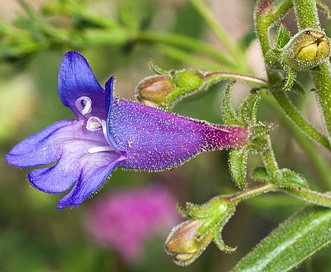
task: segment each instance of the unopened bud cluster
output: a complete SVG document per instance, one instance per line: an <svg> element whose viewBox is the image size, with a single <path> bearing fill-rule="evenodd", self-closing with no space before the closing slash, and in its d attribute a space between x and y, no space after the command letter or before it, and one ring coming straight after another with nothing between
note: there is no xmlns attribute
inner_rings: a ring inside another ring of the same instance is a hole
<svg viewBox="0 0 331 272"><path fill-rule="evenodd" d="M317 66L329 58L330 54L330 41L324 32L312 29L309 29L301 31L291 38L291 40L287 43L283 49L281 57L283 64L287 65L292 69L298 71L306 70L311 69Z"/></svg>
<svg viewBox="0 0 331 272"><path fill-rule="evenodd" d="M187 203L186 210L180 210L183 216L189 218L189 219L173 228L166 241L165 246L166 252L173 257L174 262L180 265L187 265L193 262L206 248L211 241L214 241L217 246L222 250L228 252L236 250L225 245L221 237L221 232L224 226L235 211L235 204L225 197L215 197L205 204L201 205L196 205L191 203Z"/></svg>

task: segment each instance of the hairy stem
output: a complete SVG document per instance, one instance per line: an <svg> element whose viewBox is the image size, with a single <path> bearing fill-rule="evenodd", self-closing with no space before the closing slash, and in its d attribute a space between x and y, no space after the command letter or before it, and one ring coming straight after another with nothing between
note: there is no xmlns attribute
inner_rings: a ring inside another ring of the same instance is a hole
<svg viewBox="0 0 331 272"><path fill-rule="evenodd" d="M330 61L326 61L320 65L318 70L311 72L316 88L316 96L320 109L329 137L330 139L331 131L331 68ZM297 22L300 30L308 28L313 28L319 30L321 30L320 24L317 11L316 2L315 0L293 0Z"/></svg>

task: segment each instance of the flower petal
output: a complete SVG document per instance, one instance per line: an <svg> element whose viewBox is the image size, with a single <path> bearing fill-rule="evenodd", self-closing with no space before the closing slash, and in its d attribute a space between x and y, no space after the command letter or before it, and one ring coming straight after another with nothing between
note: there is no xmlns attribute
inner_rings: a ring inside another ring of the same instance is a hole
<svg viewBox="0 0 331 272"><path fill-rule="evenodd" d="M61 153L56 164L47 168L36 169L30 172L28 176L29 180L33 186L47 193L60 193L67 190L78 180L83 177L85 172L96 171L101 168L106 166L111 165L115 162L124 158L120 152L108 145L103 136L102 132L89 132L84 135L84 129L79 126L77 127L71 127L71 133L76 135L59 141L56 137L53 137L55 144L58 148L57 153ZM102 148L104 146L107 151L93 153L89 150Z"/></svg>
<svg viewBox="0 0 331 272"><path fill-rule="evenodd" d="M44 168L35 169L28 174L28 178L32 185L42 191L49 193L60 193L67 190L79 179L87 180L90 176L90 172L95 172L96 178L100 176L100 169L108 168L108 175L119 160L125 159L122 153L111 147L105 139L102 131L87 132L84 121L60 121L50 126L33 136L23 141L13 148L7 155L7 160L9 163L19 167L27 167L45 165L55 163L54 165ZM105 147L107 151L94 153L89 150L97 149ZM97 185L93 187L96 189L101 185ZM104 176L103 181L107 178Z"/></svg>
<svg viewBox="0 0 331 272"><path fill-rule="evenodd" d="M8 163L14 166L19 167L25 168L37 166L44 165L55 162L60 156L57 144L54 137L59 134L60 131L68 127L71 127L75 121L71 120L71 121L66 120L54 123L38 133L24 140L12 148L12 150L6 155L6 159ZM60 138L57 140L65 140L65 136L63 136L62 139Z"/></svg>
<svg viewBox="0 0 331 272"><path fill-rule="evenodd" d="M118 145L111 132L109 128L112 126L113 126L113 121L112 119L114 115L113 112L113 100L114 102L113 93L114 81L114 77L112 77L106 82L105 89L106 104L107 122L107 136L109 141L116 149L121 150Z"/></svg>
<svg viewBox="0 0 331 272"><path fill-rule="evenodd" d="M105 103L104 96L104 91L98 82L93 73L88 63L84 57L76 52L72 51L67 53L66 53L61 64L58 76L58 90L60 98L64 106L70 107L71 109L76 115L79 119L81 117L81 113L77 109L75 105L76 100L81 97L85 96L89 97L92 101L92 106L94 110L91 115L102 117L105 120L105 114L104 107Z"/></svg>
<svg viewBox="0 0 331 272"><path fill-rule="evenodd" d="M158 170L170 168L175 166L181 164L199 153L212 150L237 147L245 144L248 136L248 128L244 127L226 126L215 125L204 122L178 116L161 110L125 100L115 99L113 103L113 107L111 114L110 132L117 143L120 149L127 151L128 159L120 163L119 167L124 168L143 170Z"/></svg>
<svg viewBox="0 0 331 272"><path fill-rule="evenodd" d="M66 208L68 206L76 206L80 205L83 201L91 195L97 190L101 187L118 163L122 159L121 157L115 160L110 164L97 168L93 168L89 166L84 167L79 178L79 179L69 194L62 198L58 203L57 208L60 209ZM89 162L85 162L88 164Z"/></svg>

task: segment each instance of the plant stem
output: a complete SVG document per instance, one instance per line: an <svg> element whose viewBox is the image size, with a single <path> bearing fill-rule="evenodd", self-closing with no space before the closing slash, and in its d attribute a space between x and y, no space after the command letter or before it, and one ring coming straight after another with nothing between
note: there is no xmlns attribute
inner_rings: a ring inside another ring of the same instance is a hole
<svg viewBox="0 0 331 272"><path fill-rule="evenodd" d="M243 191L237 193L229 197L229 200L235 203L239 203L239 202L265 193L276 190L277 189L276 185L270 183L268 184L267 184L257 187Z"/></svg>
<svg viewBox="0 0 331 272"><path fill-rule="evenodd" d="M305 188L299 187L295 188L291 188L281 189L283 192L310 203L320 206L331 208L331 195L318 193L318 192L310 190Z"/></svg>
<svg viewBox="0 0 331 272"><path fill-rule="evenodd" d="M307 28L313 28L319 30L320 30L320 25L318 17L317 9L315 0L292 0L293 2L295 12L298 25L298 26L300 30Z"/></svg>
<svg viewBox="0 0 331 272"><path fill-rule="evenodd" d="M256 4L254 18L255 25L256 31L258 35L264 57L270 48L269 39L269 28L276 23L291 9L293 5L291 0L279 0L275 1L263 0L259 0Z"/></svg>
<svg viewBox="0 0 331 272"><path fill-rule="evenodd" d="M278 20L284 16L293 5L291 0L283 0L277 1L273 3L266 0L261 0L257 2L255 17L255 25L262 50L263 55L265 56L271 47L269 39L269 28ZM272 94L280 107L286 115L304 134L308 135L310 139L319 143L328 149L331 150L329 139L324 136L310 125L308 121L303 118L284 92L279 90L272 90ZM279 75L268 68L268 65L266 64L268 80L270 85L271 86L279 84L280 80ZM324 83L331 85L331 76L328 82L326 77L323 81ZM331 105L324 107L326 111L330 109ZM326 94L327 87L325 86L323 94ZM331 115L330 117L330 128L331 126ZM301 0L297 0L299 3Z"/></svg>
<svg viewBox="0 0 331 272"><path fill-rule="evenodd" d="M319 66L319 71L313 71L311 72L316 88L316 95L320 109L329 136L330 138L331 132L331 94L331 66L329 61L326 61ZM315 0L293 0L294 7L299 29L313 28L314 29L321 30L317 11L316 2Z"/></svg>
<svg viewBox="0 0 331 272"><path fill-rule="evenodd" d="M298 128L299 127L294 126L290 120L286 118L285 121L284 119L286 125L291 132L295 137L298 143L306 154L308 155L311 161L314 165L317 171L321 177L322 181L329 186L331 186L331 182L330 167L328 161L326 160L325 159L321 153L316 151L316 147L314 143L313 143L303 134L301 132Z"/></svg>
<svg viewBox="0 0 331 272"><path fill-rule="evenodd" d="M155 45L155 48L163 54L168 57L186 64L192 66L192 68L195 66L205 70L215 70L224 69L224 70L228 69L228 67L220 65L220 64L211 60L197 56L194 55L186 50L180 49L177 48L179 47L162 44L158 44L160 45Z"/></svg>
<svg viewBox="0 0 331 272"><path fill-rule="evenodd" d="M312 140L317 142L326 148L330 150L331 150L330 142L327 138L314 128L312 126L309 122L302 117L298 111L290 101L288 97L284 91L280 90L276 90L272 92L273 96L280 106L281 108L289 119L306 135Z"/></svg>
<svg viewBox="0 0 331 272"><path fill-rule="evenodd" d="M235 58L237 62L241 64L241 66L245 67L246 70L248 70L247 64L244 60L244 55L242 51L238 45L232 40L228 34L224 29L219 23L215 17L206 6L202 0L191 0L191 2L199 13L209 26L216 35L220 41L225 47L227 51L231 54L233 58Z"/></svg>
<svg viewBox="0 0 331 272"><path fill-rule="evenodd" d="M290 188L278 188L276 184L269 183L264 185L243 191L237 193L233 195L228 197L229 201L233 202L237 204L241 201L246 200L251 198L271 191L277 192L283 192L305 201L319 206L331 208L331 195L326 194L322 194L305 188L300 187Z"/></svg>
<svg viewBox="0 0 331 272"><path fill-rule="evenodd" d="M136 40L140 41L155 42L160 42L177 46L192 50L195 50L213 58L221 63L230 67L234 68L234 70L238 68L238 64L234 61L230 59L226 56L220 53L220 51L208 45L207 44L196 39L185 36L179 34L169 33L165 33L149 31L144 31L137 34Z"/></svg>
<svg viewBox="0 0 331 272"><path fill-rule="evenodd" d="M213 83L217 82L221 80L227 79L232 80L240 80L251 84L255 86L253 87L265 88L268 86L268 82L266 80L256 77L245 75L235 73L225 72L213 72L205 75L205 78L211 80L211 83Z"/></svg>

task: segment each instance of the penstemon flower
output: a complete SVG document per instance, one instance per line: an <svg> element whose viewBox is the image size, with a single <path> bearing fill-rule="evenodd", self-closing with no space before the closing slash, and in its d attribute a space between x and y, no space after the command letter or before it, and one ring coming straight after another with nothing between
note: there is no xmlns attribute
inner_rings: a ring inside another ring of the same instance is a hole
<svg viewBox="0 0 331 272"><path fill-rule="evenodd" d="M222 126L182 117L154 108L137 103L113 97L113 89L114 77L110 78L106 84L105 90L100 86L87 62L83 56L76 52L69 52L65 55L60 68L58 78L58 92L63 105L70 108L77 115L77 120L65 120L54 123L40 132L24 140L13 148L6 156L8 163L17 167L26 168L40 166L45 167L32 170L28 175L29 182L39 190L49 193L62 193L72 188L70 192L59 201L57 208L61 209L66 207L79 205L88 197L101 187L107 178L115 168L154 171L169 169L183 163L199 153L206 151L239 147L246 143L248 136L248 128L237 126Z"/></svg>

